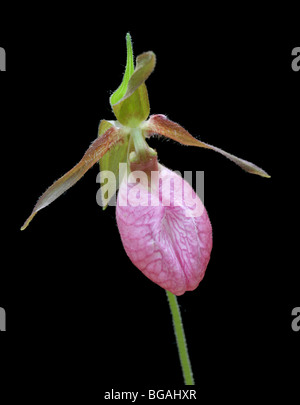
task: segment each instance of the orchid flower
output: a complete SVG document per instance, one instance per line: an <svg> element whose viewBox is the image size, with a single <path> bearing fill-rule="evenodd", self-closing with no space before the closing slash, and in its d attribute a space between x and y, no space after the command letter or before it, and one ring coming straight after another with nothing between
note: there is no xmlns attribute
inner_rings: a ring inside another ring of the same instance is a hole
<svg viewBox="0 0 300 405"><path fill-rule="evenodd" d="M101 120L99 127L98 137L89 147L79 163L47 189L37 202L21 229L25 229L39 210L46 207L77 182L95 163L100 162L101 171L109 170L117 177L119 190L117 199L116 216L119 231L124 248L132 263L150 279L167 291L173 317L180 358L186 384L194 384L184 336L176 295L181 295L187 291L194 290L202 279L209 261L212 247L212 227L206 211L200 199L185 180L158 162L157 152L150 148L146 140L154 135L164 136L185 145L200 147L218 152L248 172L265 177L270 177L265 171L254 164L226 152L221 149L199 140L177 123L160 114L149 116L150 110L147 90L145 82L155 68L156 58L152 51L146 52L138 56L134 65L131 37L128 33L126 37L127 49L127 63L122 83L109 99L116 121ZM119 163L127 164L129 175L119 178Z"/></svg>

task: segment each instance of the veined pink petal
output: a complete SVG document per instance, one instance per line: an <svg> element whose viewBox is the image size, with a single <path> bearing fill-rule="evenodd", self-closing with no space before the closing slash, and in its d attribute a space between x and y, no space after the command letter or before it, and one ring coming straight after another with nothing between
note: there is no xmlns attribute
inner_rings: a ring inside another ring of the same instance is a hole
<svg viewBox="0 0 300 405"><path fill-rule="evenodd" d="M151 193L148 188L141 184L127 183L123 181L119 190L116 212L117 222L122 242L126 252L133 264L155 283L176 295L181 295L185 292L196 288L204 276L210 257L212 246L212 229L208 215L201 201L188 183L175 173L166 168L161 166L159 173L159 186L156 191Z"/></svg>

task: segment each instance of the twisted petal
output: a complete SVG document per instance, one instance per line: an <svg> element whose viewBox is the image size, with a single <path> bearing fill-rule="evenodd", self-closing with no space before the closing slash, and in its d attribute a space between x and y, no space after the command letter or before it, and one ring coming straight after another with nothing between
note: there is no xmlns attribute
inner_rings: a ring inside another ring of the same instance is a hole
<svg viewBox="0 0 300 405"><path fill-rule="evenodd" d="M247 172L261 176L269 178L270 176L263 169L248 161L239 158L219 148L209 144L202 142L195 138L187 131L183 127L176 123L170 120L164 115L159 114L157 115L152 115L148 121L144 124L144 128L148 133L149 135L153 134L157 134L165 136L174 140L184 145L195 146L213 150L221 154L229 159L239 166Z"/></svg>
<svg viewBox="0 0 300 405"><path fill-rule="evenodd" d="M44 208L58 198L62 194L76 183L95 163L99 161L102 156L112 147L123 140L123 134L121 130L115 127L110 127L103 135L95 140L88 149L78 164L50 186L38 200L31 214L25 222L21 229L24 230L29 224L38 211Z"/></svg>
<svg viewBox="0 0 300 405"><path fill-rule="evenodd" d="M177 295L181 295L188 290L194 290L203 278L209 260L212 247L212 228L206 211L200 199L188 183L175 173L162 166L159 173L159 186L156 192L150 191L140 183L136 184L123 182L120 187L117 202L116 215L118 227L123 245L127 254L135 266L154 282L163 288Z"/></svg>

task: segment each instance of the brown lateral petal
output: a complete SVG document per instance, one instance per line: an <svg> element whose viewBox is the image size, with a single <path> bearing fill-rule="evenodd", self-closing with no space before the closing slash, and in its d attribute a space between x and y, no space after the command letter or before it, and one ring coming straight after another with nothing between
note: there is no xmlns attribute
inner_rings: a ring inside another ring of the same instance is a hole
<svg viewBox="0 0 300 405"><path fill-rule="evenodd" d="M200 141L195 138L187 131L183 127L176 123L170 120L165 116L161 114L150 116L149 120L145 123L143 128L147 131L149 135L153 134L157 134L165 136L174 140L184 145L195 146L213 150L221 154L229 159L235 163L247 172L269 178L270 176L265 171L254 164L248 161L239 158L219 148L209 144Z"/></svg>
<svg viewBox="0 0 300 405"><path fill-rule="evenodd" d="M37 212L47 206L55 200L62 194L76 183L95 163L99 161L102 156L113 146L117 143L123 141L123 135L121 130L112 126L100 137L95 140L88 149L78 164L50 186L38 200L31 214L20 229L25 230Z"/></svg>

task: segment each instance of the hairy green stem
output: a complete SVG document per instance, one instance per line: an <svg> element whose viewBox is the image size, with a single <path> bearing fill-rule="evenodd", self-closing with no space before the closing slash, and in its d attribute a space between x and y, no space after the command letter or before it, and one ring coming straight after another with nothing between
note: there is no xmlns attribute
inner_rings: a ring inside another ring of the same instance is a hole
<svg viewBox="0 0 300 405"><path fill-rule="evenodd" d="M170 292L166 290L168 300L173 320L174 329L179 355L181 365L184 379L185 385L195 385L190 361L186 342L184 330L181 317L180 310L177 300L176 296Z"/></svg>

